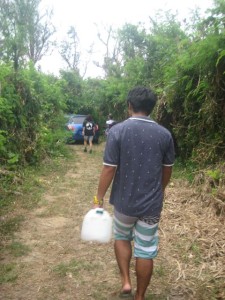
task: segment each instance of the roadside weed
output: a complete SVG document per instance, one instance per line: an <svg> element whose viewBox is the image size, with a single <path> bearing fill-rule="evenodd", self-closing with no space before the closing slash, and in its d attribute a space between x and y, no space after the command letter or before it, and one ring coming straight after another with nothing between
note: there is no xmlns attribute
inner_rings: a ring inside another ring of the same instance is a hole
<svg viewBox="0 0 225 300"><path fill-rule="evenodd" d="M157 266L155 266L154 271L155 276L160 277L162 277L166 275L166 273L165 268L161 265Z"/></svg>
<svg viewBox="0 0 225 300"><path fill-rule="evenodd" d="M18 215L18 216L13 217L7 220L3 220L0 225L0 236L13 236L14 232L18 230L21 224L24 220L25 218L22 216Z"/></svg>
<svg viewBox="0 0 225 300"><path fill-rule="evenodd" d="M92 270L96 268L96 266L90 262L77 260L76 259L72 259L70 262L66 263L61 263L55 267L53 268L53 272L57 273L58 275L63 277L68 275L69 276L77 276L81 270L88 270L88 271Z"/></svg>
<svg viewBox="0 0 225 300"><path fill-rule="evenodd" d="M9 282L13 282L17 279L18 275L16 269L16 265L14 264L2 264L0 270L0 284Z"/></svg>
<svg viewBox="0 0 225 300"><path fill-rule="evenodd" d="M14 257L18 257L26 255L32 250L27 246L19 242L15 241L13 241L10 245L6 246L6 250L7 248Z"/></svg>

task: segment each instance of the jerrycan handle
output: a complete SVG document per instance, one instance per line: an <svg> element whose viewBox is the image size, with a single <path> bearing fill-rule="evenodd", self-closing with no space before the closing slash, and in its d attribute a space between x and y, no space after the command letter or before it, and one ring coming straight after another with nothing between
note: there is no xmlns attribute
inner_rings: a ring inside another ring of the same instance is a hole
<svg viewBox="0 0 225 300"><path fill-rule="evenodd" d="M95 211L96 214L98 214L102 215L104 213L104 209L102 208L96 208Z"/></svg>

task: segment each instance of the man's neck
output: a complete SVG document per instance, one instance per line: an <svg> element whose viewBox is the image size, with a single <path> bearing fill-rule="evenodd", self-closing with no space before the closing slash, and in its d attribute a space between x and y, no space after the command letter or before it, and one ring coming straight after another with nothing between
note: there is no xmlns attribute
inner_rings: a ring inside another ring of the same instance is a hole
<svg viewBox="0 0 225 300"><path fill-rule="evenodd" d="M139 112L138 113L132 112L131 117L148 117L145 113Z"/></svg>

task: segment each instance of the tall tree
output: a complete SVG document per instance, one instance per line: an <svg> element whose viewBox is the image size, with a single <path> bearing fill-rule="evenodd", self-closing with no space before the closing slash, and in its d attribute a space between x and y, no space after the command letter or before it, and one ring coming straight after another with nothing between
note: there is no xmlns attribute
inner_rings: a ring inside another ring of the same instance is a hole
<svg viewBox="0 0 225 300"><path fill-rule="evenodd" d="M39 7L41 0L26 0L25 6L26 10L25 18L26 26L27 31L26 36L27 53L30 60L35 64L40 61L43 56L49 52L50 48L54 45L54 41L51 41L51 38L55 32L55 29L51 21L51 18L53 13L51 10L47 10L42 13L39 12Z"/></svg>
<svg viewBox="0 0 225 300"><path fill-rule="evenodd" d="M71 26L68 31L68 33L67 31L68 39L61 42L60 48L59 52L61 56L66 63L70 71L75 71L78 75L79 73L80 51L79 48L79 38L76 30L74 26Z"/></svg>
<svg viewBox="0 0 225 300"><path fill-rule="evenodd" d="M98 62L94 61L95 65L103 69L105 73L106 77L114 76L120 78L122 73L121 68L121 63L120 46L120 42L118 37L117 30L114 29L112 25L108 26L103 26L103 30L98 30L98 34L97 35L99 40L103 46L104 48L104 56L103 63Z"/></svg>
<svg viewBox="0 0 225 300"><path fill-rule="evenodd" d="M79 73L75 72L72 70L64 71L66 70L60 70L61 79L60 82L61 89L63 93L64 97L64 100L67 107L66 110L69 113L80 113L80 108L82 104L82 79L79 74Z"/></svg>
<svg viewBox="0 0 225 300"><path fill-rule="evenodd" d="M41 15L39 11L39 7L41 0L1 0L0 13L0 38L1 42L0 47L1 53L1 59L7 62L13 62L14 68L16 71L22 65L28 61L32 61L35 65L49 49L52 42L50 42L50 37L54 34L55 30L50 21L51 17L51 12L47 11Z"/></svg>

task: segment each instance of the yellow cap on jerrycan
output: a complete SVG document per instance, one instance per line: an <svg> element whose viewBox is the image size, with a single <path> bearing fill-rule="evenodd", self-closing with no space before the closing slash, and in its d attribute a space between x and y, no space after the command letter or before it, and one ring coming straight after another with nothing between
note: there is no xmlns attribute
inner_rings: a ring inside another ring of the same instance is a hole
<svg viewBox="0 0 225 300"><path fill-rule="evenodd" d="M112 218L108 212L102 208L96 208L89 210L87 214L84 217L82 225L81 234L81 239L85 241L93 241L102 243L106 243L110 241L112 237Z"/></svg>

